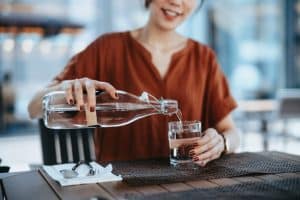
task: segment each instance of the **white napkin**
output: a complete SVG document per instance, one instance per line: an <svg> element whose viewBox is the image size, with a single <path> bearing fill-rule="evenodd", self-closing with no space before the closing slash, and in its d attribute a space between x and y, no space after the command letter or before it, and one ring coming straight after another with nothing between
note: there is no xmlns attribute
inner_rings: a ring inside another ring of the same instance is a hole
<svg viewBox="0 0 300 200"><path fill-rule="evenodd" d="M50 177L55 180L59 182L61 186L68 186L73 185L86 184L102 182L121 181L123 177L119 176L113 174L112 171L112 165L110 164L105 167L102 166L95 162L90 162L91 166L96 170L96 174L92 176L87 176L87 174L89 170L88 166L84 165L79 166L76 170L78 172L78 176L73 178L64 178L64 177L60 171L61 170L67 169L71 170L73 166L74 167L75 163L61 164L49 166L43 166L43 168Z"/></svg>

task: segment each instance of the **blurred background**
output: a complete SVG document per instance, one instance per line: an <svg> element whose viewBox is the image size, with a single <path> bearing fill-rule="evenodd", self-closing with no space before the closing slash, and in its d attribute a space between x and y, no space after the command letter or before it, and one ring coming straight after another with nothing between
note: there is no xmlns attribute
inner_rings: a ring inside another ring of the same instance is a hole
<svg viewBox="0 0 300 200"><path fill-rule="evenodd" d="M235 120L243 132L240 151L253 151L272 150L300 154L299 148L300 142L300 73L300 0L206 0L200 11L191 16L187 22L177 30L185 35L210 46L216 51L219 61L229 81L233 93L239 103L239 107L234 113ZM30 165L43 164L42 147L40 140L40 131L37 121L30 120L27 111L27 105L34 94L37 90L46 86L56 74L61 71L71 56L85 48L90 42L103 33L114 31L121 31L137 28L143 25L146 21L148 13L143 6L144 0L87 0L83 1L77 0L0 0L0 156L3 165L9 165L12 171L19 171L29 169Z"/></svg>

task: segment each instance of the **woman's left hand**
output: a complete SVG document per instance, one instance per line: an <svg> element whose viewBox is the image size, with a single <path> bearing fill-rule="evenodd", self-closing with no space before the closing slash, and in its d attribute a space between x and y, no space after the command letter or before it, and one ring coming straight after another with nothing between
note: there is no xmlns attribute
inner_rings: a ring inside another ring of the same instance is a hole
<svg viewBox="0 0 300 200"><path fill-rule="evenodd" d="M203 167L204 166L209 162L220 157L225 147L223 138L215 129L209 128L211 129L207 129L204 133L204 136L202 137L196 142L194 147L189 153L195 163Z"/></svg>

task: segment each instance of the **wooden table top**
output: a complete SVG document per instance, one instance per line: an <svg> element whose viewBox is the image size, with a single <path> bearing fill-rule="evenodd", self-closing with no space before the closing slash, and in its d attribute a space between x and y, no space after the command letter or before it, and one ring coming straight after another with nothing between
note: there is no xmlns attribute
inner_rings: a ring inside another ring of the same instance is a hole
<svg viewBox="0 0 300 200"><path fill-rule="evenodd" d="M287 178L300 178L300 172L290 173L283 173L264 175L247 176L228 178L224 178L205 180L195 179L197 180L173 183L150 185L131 186L122 181L70 186L62 187L48 176L43 170L32 171L15 173L8 173L0 174L1 185L0 190L0 200L3 198L3 194L5 194L7 199L28 199L32 200L37 199L49 199L53 200L58 199L68 199L72 200L83 199L89 200L96 199L95 197L101 197L105 199L125 199L129 196L141 196L164 193L169 193L181 191L186 191L196 189L203 189L214 188L220 186L228 186L241 183L271 181L283 180ZM300 162L300 156L291 156L287 153L285 156L297 162Z"/></svg>
<svg viewBox="0 0 300 200"><path fill-rule="evenodd" d="M247 176L231 178L226 178L207 180L199 180L157 185L141 186L130 186L123 182L110 182L94 184L72 186L62 187L57 183L48 177L45 172L38 170L40 171L31 171L22 173L8 174L2 174L0 177L2 180L2 190L4 188L7 199L28 199L32 200L37 199L51 199L84 200L82 199L91 200L95 197L102 197L106 199L127 199L125 198L132 195L137 196L142 196L161 193L169 193L190 190L197 188L212 188L220 186L226 186L248 182L261 182L267 180L273 181L288 178L300 177L300 172L294 173L285 173L269 175L251 176ZM0 198L2 198L2 194Z"/></svg>

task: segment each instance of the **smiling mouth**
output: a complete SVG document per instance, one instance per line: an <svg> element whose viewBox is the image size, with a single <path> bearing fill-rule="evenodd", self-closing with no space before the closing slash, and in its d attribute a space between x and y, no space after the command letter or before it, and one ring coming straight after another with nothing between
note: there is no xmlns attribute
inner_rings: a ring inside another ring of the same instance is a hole
<svg viewBox="0 0 300 200"><path fill-rule="evenodd" d="M166 9L162 8L163 13L167 16L170 17L177 17L182 15L182 13L174 11L175 10Z"/></svg>

